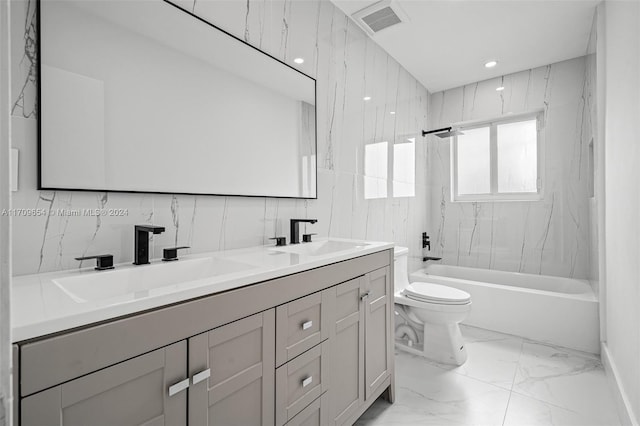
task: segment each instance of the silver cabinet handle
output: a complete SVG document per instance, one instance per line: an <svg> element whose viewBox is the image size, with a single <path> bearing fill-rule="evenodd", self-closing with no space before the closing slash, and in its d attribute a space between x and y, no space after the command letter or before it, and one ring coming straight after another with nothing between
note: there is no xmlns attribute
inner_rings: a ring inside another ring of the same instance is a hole
<svg viewBox="0 0 640 426"><path fill-rule="evenodd" d="M210 377L211 373L211 369L207 369L193 375L192 380L192 384L194 385Z"/></svg>
<svg viewBox="0 0 640 426"><path fill-rule="evenodd" d="M311 384L313 380L312 376L310 376L308 377L302 381L302 386L303 388Z"/></svg>
<svg viewBox="0 0 640 426"><path fill-rule="evenodd" d="M360 298L361 300L365 300L370 295L370 291L367 291L367 292L361 295Z"/></svg>
<svg viewBox="0 0 640 426"><path fill-rule="evenodd" d="M307 321L302 324L302 329L305 330L306 330L312 327L313 323L313 321Z"/></svg>
<svg viewBox="0 0 640 426"><path fill-rule="evenodd" d="M187 378L169 387L168 392L169 392L169 396L172 396L188 388L190 380Z"/></svg>

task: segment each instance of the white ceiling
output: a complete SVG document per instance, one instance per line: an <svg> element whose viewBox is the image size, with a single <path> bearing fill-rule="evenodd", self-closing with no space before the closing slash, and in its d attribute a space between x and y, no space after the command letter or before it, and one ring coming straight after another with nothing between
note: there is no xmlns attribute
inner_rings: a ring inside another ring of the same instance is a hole
<svg viewBox="0 0 640 426"><path fill-rule="evenodd" d="M395 1L409 17L410 22L397 25L381 31L371 37L425 86L430 92L434 92L585 55L597 0L423 0L399 0ZM368 0L331 0L349 16L355 12L376 2ZM486 69L483 64L490 59L498 60L498 65L492 69Z"/></svg>

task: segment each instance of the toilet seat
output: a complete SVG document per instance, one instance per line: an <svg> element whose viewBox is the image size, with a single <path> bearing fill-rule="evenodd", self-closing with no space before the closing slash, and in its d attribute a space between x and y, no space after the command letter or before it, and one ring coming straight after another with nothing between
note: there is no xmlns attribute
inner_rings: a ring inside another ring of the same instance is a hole
<svg viewBox="0 0 640 426"><path fill-rule="evenodd" d="M403 292L407 298L422 302L435 304L450 305L463 305L471 303L471 297L469 293L455 288L437 284L421 282L415 282L408 285Z"/></svg>

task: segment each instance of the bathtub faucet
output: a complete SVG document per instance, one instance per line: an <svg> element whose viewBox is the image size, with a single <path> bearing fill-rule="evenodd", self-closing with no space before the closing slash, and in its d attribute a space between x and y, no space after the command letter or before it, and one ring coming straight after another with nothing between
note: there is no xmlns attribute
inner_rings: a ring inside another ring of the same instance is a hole
<svg viewBox="0 0 640 426"><path fill-rule="evenodd" d="M423 232L422 235L422 244L423 248L427 248L430 252L430 241L429 237L426 232Z"/></svg>
<svg viewBox="0 0 640 426"><path fill-rule="evenodd" d="M430 260L434 261L438 261L442 259L441 257L437 257L425 256L427 257L423 257L423 262L429 261Z"/></svg>

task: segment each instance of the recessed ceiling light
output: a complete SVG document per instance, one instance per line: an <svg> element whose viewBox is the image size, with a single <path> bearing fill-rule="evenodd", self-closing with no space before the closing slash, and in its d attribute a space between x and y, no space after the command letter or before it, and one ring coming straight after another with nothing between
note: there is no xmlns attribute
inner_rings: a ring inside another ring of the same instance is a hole
<svg viewBox="0 0 640 426"><path fill-rule="evenodd" d="M295 58L294 61L296 64L300 64L304 63L304 59L299 57L297 58Z"/></svg>
<svg viewBox="0 0 640 426"><path fill-rule="evenodd" d="M371 97L370 96L366 96L362 99L365 101L367 101L371 100Z"/></svg>
<svg viewBox="0 0 640 426"><path fill-rule="evenodd" d="M492 68L496 66L497 65L497 61L493 60L485 63L485 67L488 68Z"/></svg>
<svg viewBox="0 0 640 426"><path fill-rule="evenodd" d="M392 115L395 115L397 113L394 111L390 111L391 116Z"/></svg>
<svg viewBox="0 0 640 426"><path fill-rule="evenodd" d="M502 86L498 87L497 86L496 91L503 91L505 88Z"/></svg>

